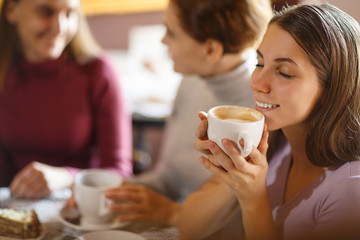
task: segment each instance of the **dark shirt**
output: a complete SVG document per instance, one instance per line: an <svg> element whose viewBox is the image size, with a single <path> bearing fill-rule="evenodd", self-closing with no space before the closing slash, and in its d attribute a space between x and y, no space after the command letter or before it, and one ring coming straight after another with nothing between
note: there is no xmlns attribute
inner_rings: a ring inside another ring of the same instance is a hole
<svg viewBox="0 0 360 240"><path fill-rule="evenodd" d="M63 57L59 59L38 64L32 64L22 60L18 60L13 63L0 94L0 151L0 186L9 184L15 173L31 162L36 161L55 166L65 166L73 175L80 169L96 167L110 169L126 178L132 174L131 152L132 148L131 127L131 119L126 108L121 87L114 71L108 61L104 58L99 58L82 65L73 60L68 60Z"/></svg>

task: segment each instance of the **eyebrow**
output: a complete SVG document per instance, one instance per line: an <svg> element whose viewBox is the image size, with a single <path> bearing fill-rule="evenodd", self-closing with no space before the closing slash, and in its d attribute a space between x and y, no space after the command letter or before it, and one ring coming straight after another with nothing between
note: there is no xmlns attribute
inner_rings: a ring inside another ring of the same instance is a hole
<svg viewBox="0 0 360 240"><path fill-rule="evenodd" d="M296 62L290 58L288 58L282 57L284 58L277 58L276 57L275 62L288 62L293 64L297 66ZM258 55L262 58L263 58L263 57L262 53L258 50L256 51Z"/></svg>

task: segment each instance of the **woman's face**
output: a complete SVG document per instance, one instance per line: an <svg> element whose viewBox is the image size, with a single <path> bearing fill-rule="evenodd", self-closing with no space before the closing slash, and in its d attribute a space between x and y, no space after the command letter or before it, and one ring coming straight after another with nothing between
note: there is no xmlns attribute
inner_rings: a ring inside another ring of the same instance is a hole
<svg viewBox="0 0 360 240"><path fill-rule="evenodd" d="M11 1L6 15L7 19L10 23L15 25L20 39L20 42L24 56L29 61L35 63L58 58L62 53L66 46L74 36L78 27L78 13L80 5L80 0L20 0L18 1Z"/></svg>
<svg viewBox="0 0 360 240"><path fill-rule="evenodd" d="M174 71L184 74L190 74L207 75L205 56L206 56L206 47L204 43L200 43L195 40L185 32L180 24L176 10L176 6L170 1L170 3L165 13L165 24L167 28L166 33L162 40L163 43L167 45L169 50L170 56L174 63Z"/></svg>
<svg viewBox="0 0 360 240"><path fill-rule="evenodd" d="M319 99L322 92L316 71L306 54L290 34L281 28L276 24L271 24L268 29L258 50L258 64L252 75L251 81L251 85L256 103L256 109L264 114L269 130L275 130L280 128L284 128L304 123Z"/></svg>

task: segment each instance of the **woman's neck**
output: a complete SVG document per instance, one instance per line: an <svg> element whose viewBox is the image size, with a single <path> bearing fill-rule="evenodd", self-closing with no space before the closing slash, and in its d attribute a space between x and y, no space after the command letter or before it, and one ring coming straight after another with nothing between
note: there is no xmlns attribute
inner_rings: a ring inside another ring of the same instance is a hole
<svg viewBox="0 0 360 240"><path fill-rule="evenodd" d="M303 126L294 127L283 129L284 134L286 137L291 147L292 157L292 161L291 166L289 170L287 181L286 190L284 200L286 202L294 198L299 192L303 190L312 182L318 177L326 171L326 168L318 167L311 163L306 153L305 147L306 143L306 137L308 132L307 127Z"/></svg>
<svg viewBox="0 0 360 240"><path fill-rule="evenodd" d="M285 136L291 147L292 153L292 157L293 161L292 166L296 166L297 167L302 168L302 166L306 167L310 162L307 156L305 148L306 144L307 128L304 124L301 125L293 126L282 129Z"/></svg>
<svg viewBox="0 0 360 240"><path fill-rule="evenodd" d="M226 73L238 67L244 60L241 55L242 54L225 54L216 62L210 65L209 66L209 72L206 74L201 76L204 77L212 77Z"/></svg>

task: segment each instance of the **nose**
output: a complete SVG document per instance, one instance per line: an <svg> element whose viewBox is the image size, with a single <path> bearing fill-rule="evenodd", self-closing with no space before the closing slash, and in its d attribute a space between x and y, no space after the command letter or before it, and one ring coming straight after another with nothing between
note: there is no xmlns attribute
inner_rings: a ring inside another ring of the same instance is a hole
<svg viewBox="0 0 360 240"><path fill-rule="evenodd" d="M162 43L166 45L166 35L165 33L161 40Z"/></svg>
<svg viewBox="0 0 360 240"><path fill-rule="evenodd" d="M165 31L163 36L161 40L162 43L166 45L170 44L169 43L168 29L165 30L167 31Z"/></svg>
<svg viewBox="0 0 360 240"><path fill-rule="evenodd" d="M167 45L168 45L167 36L167 34L165 33L161 40L162 44Z"/></svg>
<svg viewBox="0 0 360 240"><path fill-rule="evenodd" d="M253 91L254 92L258 92L269 93L271 90L270 83L271 77L269 73L267 72L265 68L261 67L262 68L258 67L253 71L253 73L251 77L250 85Z"/></svg>

